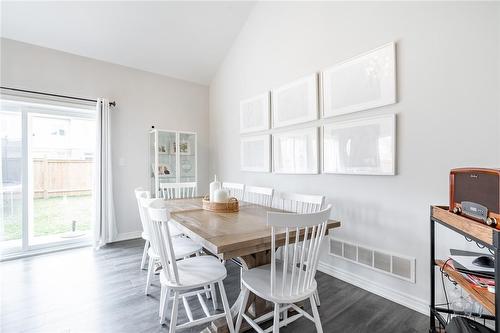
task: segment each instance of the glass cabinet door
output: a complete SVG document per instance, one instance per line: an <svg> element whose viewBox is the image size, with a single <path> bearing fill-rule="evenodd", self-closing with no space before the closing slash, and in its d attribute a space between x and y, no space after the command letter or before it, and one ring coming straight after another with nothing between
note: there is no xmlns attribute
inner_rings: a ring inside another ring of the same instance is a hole
<svg viewBox="0 0 500 333"><path fill-rule="evenodd" d="M157 147L158 151L158 168L157 172L159 181L159 183L175 183L177 174L176 173L177 163L176 156L177 150L176 137L176 133L172 132L158 131L158 143Z"/></svg>
<svg viewBox="0 0 500 333"><path fill-rule="evenodd" d="M196 182L196 134L192 133L184 133L180 132L179 135L179 166L180 182Z"/></svg>

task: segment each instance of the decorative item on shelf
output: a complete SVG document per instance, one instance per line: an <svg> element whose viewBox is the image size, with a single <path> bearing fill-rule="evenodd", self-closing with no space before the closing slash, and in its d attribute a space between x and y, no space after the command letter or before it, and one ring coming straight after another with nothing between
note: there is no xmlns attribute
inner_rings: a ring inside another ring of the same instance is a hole
<svg viewBox="0 0 500 333"><path fill-rule="evenodd" d="M167 165L160 165L162 164L158 165L158 171L159 175L167 175L171 174L170 167Z"/></svg>
<svg viewBox="0 0 500 333"><path fill-rule="evenodd" d="M176 149L177 149L175 140L170 146L170 153L172 154L176 154Z"/></svg>
<svg viewBox="0 0 500 333"><path fill-rule="evenodd" d="M179 151L181 155L190 155L191 153L191 146L189 141L181 141L179 144Z"/></svg>
<svg viewBox="0 0 500 333"><path fill-rule="evenodd" d="M158 146L158 148L159 152L164 153L166 152L166 147L165 145L162 145Z"/></svg>
<svg viewBox="0 0 500 333"><path fill-rule="evenodd" d="M458 168L450 170L450 179L449 183L450 189L450 202L449 211L465 217L485 224L500 229L500 169L472 168Z"/></svg>
<svg viewBox="0 0 500 333"><path fill-rule="evenodd" d="M237 199L233 197L229 198L226 202L214 202L210 201L208 196L205 196L202 200L202 207L204 210L221 213L225 213L238 212L239 210L239 203Z"/></svg>
<svg viewBox="0 0 500 333"><path fill-rule="evenodd" d="M209 200L213 200L214 196L214 192L222 188L222 184L221 182L217 180L217 176L215 175L214 175L214 181L210 183L209 188Z"/></svg>

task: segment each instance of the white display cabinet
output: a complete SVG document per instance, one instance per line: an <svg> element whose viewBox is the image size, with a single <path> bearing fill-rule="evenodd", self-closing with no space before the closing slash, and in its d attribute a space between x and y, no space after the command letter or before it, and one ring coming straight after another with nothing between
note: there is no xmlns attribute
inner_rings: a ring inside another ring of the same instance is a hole
<svg viewBox="0 0 500 333"><path fill-rule="evenodd" d="M149 158L150 186L152 197L160 197L160 183L174 183L197 182L197 134L193 132L186 132L154 129L149 132Z"/></svg>

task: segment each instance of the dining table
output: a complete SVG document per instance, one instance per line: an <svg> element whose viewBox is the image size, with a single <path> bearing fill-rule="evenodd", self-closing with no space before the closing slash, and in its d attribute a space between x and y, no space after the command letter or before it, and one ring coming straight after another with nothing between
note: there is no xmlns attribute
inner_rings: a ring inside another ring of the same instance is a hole
<svg viewBox="0 0 500 333"><path fill-rule="evenodd" d="M246 270L263 265L269 264L271 260L271 251L277 250L271 248L271 228L267 224L267 212L283 212L285 210L241 201L237 212L215 212L203 209L202 197L180 199L164 200L171 215L171 221L183 234L202 245L204 249L222 260L235 260ZM270 311L271 307L269 303L255 295L251 294L246 306L247 312L253 317L258 317ZM201 332L211 332L224 333L229 332L225 318L221 318L211 323L210 327ZM237 315L244 295L241 291L239 297L230 309L234 319ZM283 245L285 240L285 229L276 229L276 247ZM329 220L327 224L328 230L340 227L341 223L335 220ZM299 242L305 235L299 234Z"/></svg>

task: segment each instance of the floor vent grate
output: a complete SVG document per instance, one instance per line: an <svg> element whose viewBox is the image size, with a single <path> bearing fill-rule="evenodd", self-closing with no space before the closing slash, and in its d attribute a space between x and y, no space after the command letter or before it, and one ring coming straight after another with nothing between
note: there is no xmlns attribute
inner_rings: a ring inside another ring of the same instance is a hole
<svg viewBox="0 0 500 333"><path fill-rule="evenodd" d="M356 263L410 282L415 283L415 270L416 260L415 258L398 255L341 240L336 238L330 237L329 242L329 253L334 256Z"/></svg>

